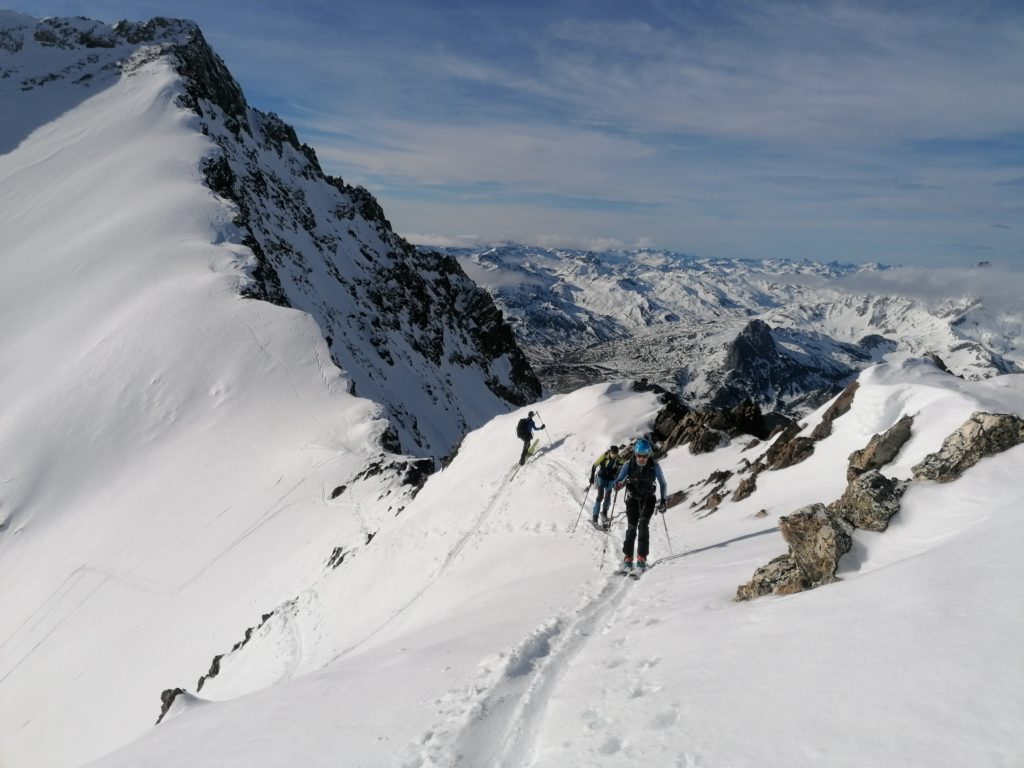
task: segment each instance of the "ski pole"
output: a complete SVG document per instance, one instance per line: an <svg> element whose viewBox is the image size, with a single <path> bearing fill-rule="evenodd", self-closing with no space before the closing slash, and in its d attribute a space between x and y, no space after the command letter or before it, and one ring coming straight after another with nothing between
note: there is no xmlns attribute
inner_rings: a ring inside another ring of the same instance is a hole
<svg viewBox="0 0 1024 768"><path fill-rule="evenodd" d="M667 526L667 522L665 520L665 516L664 512L660 512L663 524L665 530L666 538L669 550L670 556L673 554L673 550Z"/></svg>
<svg viewBox="0 0 1024 768"><path fill-rule="evenodd" d="M590 490L593 485L588 485L583 501L581 504L580 510L577 519L572 528L570 532L572 535L578 527L579 520L581 519L583 509L585 508L586 501Z"/></svg>
<svg viewBox="0 0 1024 768"><path fill-rule="evenodd" d="M608 540L610 536L610 522L609 525L609 529L606 533L602 551L601 564L600 562L599 570L603 570L603 566L608 544ZM618 491L616 490L613 496L613 500L609 516L609 520L614 512L615 504L617 500L617 495Z"/></svg>
<svg viewBox="0 0 1024 768"><path fill-rule="evenodd" d="M535 411L536 414L544 423L543 431L545 432L545 435L550 444L552 442L549 434L546 429L546 422L543 418L539 411Z"/></svg>

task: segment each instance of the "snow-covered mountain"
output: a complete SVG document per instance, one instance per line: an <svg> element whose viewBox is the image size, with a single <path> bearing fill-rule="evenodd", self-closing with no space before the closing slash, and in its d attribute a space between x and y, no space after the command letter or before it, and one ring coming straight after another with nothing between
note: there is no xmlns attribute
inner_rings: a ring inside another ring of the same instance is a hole
<svg viewBox="0 0 1024 768"><path fill-rule="evenodd" d="M280 120L246 106L240 90L192 23L162 19L109 26L82 18L37 20L4 10L0 14L0 223L0 402L0 616L0 765L68 765L107 752L154 719L130 688L161 690L178 679L177 670L207 668L212 657L300 592L310 577L369 541L383 520L400 513L440 456L449 453L466 431L537 397L540 387L488 294L473 284L450 257L417 253L391 231L372 196L322 174L313 155ZM84 727L71 741L52 736ZM99 621L103 605L117 609Z"/></svg>
<svg viewBox="0 0 1024 768"><path fill-rule="evenodd" d="M349 390L382 405L391 425L384 438L387 449L436 456L446 455L470 427L478 426L495 413L537 398L539 385L488 295L469 281L452 257L418 252L393 232L379 205L367 191L323 174L312 148L299 143L293 130L276 116L248 107L241 89L192 23L161 19L142 24L122 23L111 27L84 19L35 19L6 12L0 20L0 85L6 108L0 126L0 149L11 151L62 111L125 82L146 80L149 66L163 59L179 75L175 93L164 94L184 111L176 118L207 138L199 164L208 187L234 205L223 209L218 240L247 248L247 279L238 292L306 312L317 322L329 346L329 360L345 371ZM7 167L14 167L27 148L21 147ZM146 195L145 189L123 189L124 195ZM105 151L118 130L109 126ZM46 211L55 220L68 209ZM105 218L112 223L118 214L114 207Z"/></svg>
<svg viewBox="0 0 1024 768"><path fill-rule="evenodd" d="M475 280L493 293L546 386L557 392L616 377L646 378L682 393L692 404L730 407L749 397L764 408L802 413L834 395L868 365L883 359L897 359L934 352L955 372L972 379L1024 369L1024 306L990 308L955 285L943 299L926 301L894 293L868 293L855 280L873 274L882 285L889 268L776 260L707 259L660 251L600 252L542 248L512 244L478 249L449 248Z"/></svg>
<svg viewBox="0 0 1024 768"><path fill-rule="evenodd" d="M448 259L409 252L365 193L324 177L279 121L247 108L191 24L160 20L109 27L80 19L40 21L0 11L0 100L0 143L0 549L0 765L22 768L252 766L736 766L1013 765L1023 752L1024 681L1018 658L1024 632L1019 503L1024 374L961 380L920 359L863 369L856 388L763 443L722 431L702 454L680 444L661 458L674 506L651 527L651 571L638 582L612 575L625 528L619 496L608 536L588 526L590 464L611 444L663 428L664 446L676 446L675 411L652 389L607 381L513 410L501 386L532 388L494 310ZM900 491L884 533L864 522L853 465ZM530 408L546 425L535 457L519 471L514 424ZM428 476L428 456L456 439L459 420L472 427L449 466ZM837 557L836 573L810 573L801 539ZM730 355L769 346L751 314L745 340ZM945 456L967 445L977 449L950 475ZM418 327L420 289L432 296L429 326ZM424 450L408 457L384 451L396 439ZM461 411L445 410L441 389L459 394ZM495 358L477 334L507 351Z"/></svg>

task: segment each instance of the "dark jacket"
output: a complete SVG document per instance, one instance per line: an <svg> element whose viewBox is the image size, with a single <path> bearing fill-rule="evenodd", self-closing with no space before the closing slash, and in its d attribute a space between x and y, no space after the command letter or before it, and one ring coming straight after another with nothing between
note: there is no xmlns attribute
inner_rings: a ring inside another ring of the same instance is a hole
<svg viewBox="0 0 1024 768"><path fill-rule="evenodd" d="M646 497L654 494L656 481L660 489L660 500L665 501L667 494L667 484L659 463L652 458L643 465L639 464L634 457L624 464L616 479L616 485L624 484L628 495L636 497Z"/></svg>

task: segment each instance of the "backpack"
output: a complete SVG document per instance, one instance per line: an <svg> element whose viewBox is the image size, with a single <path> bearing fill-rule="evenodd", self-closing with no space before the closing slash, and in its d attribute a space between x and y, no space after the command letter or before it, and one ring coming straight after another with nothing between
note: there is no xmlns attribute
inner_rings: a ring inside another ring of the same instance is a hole
<svg viewBox="0 0 1024 768"><path fill-rule="evenodd" d="M598 476L604 480L611 480L615 478L621 465L617 456L611 452L607 452L604 456L598 467Z"/></svg>
<svg viewBox="0 0 1024 768"><path fill-rule="evenodd" d="M532 437L532 434L530 426L530 419L526 417L519 419L516 428L516 436L520 439L526 440Z"/></svg>

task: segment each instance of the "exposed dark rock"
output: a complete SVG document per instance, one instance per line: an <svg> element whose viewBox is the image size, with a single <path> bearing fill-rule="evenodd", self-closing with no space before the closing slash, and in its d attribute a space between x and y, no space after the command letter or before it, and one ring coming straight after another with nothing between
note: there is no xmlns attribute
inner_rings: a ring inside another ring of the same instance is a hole
<svg viewBox="0 0 1024 768"><path fill-rule="evenodd" d="M426 458L407 462L405 472L402 480L402 484L412 486L413 489L412 494L413 498L423 486L429 477L434 472L435 464L432 459Z"/></svg>
<svg viewBox="0 0 1024 768"><path fill-rule="evenodd" d="M901 498L906 488L906 483L887 478L875 470L870 470L852 480L840 498L828 505L828 510L832 517L843 519L856 528L878 532L885 531L891 517L899 511Z"/></svg>
<svg viewBox="0 0 1024 768"><path fill-rule="evenodd" d="M762 411L749 397L738 404L728 412L728 422L730 427L742 433L752 435L757 438L762 439L766 438L770 431Z"/></svg>
<svg viewBox="0 0 1024 768"><path fill-rule="evenodd" d="M232 653L244 647L251 639L255 632L267 622L276 612L276 610L262 615L261 620L258 625L246 629L242 639L234 644L228 653ZM196 691L201 691L206 681L215 677L219 674L221 660L226 654L217 654L213 658L209 669L207 673L198 679Z"/></svg>
<svg viewBox="0 0 1024 768"><path fill-rule="evenodd" d="M330 497L332 500L335 499L343 493L347 489L347 485L342 485L335 488L332 492Z"/></svg>
<svg viewBox="0 0 1024 768"><path fill-rule="evenodd" d="M770 326L763 321L755 319L748 322L747 326L740 332L729 347L725 362L725 371L738 371L748 370L779 357L779 353L772 335Z"/></svg>
<svg viewBox="0 0 1024 768"><path fill-rule="evenodd" d="M793 437L778 449L767 468L777 470L792 466L803 461L813 453L815 441L812 437Z"/></svg>
<svg viewBox="0 0 1024 768"><path fill-rule="evenodd" d="M957 479L962 473L985 457L994 455L1024 442L1024 420L1014 414L998 414L975 412L965 423L946 439L938 452L930 454L921 462L913 468L913 479L918 480L933 480L942 483Z"/></svg>
<svg viewBox="0 0 1024 768"><path fill-rule="evenodd" d="M659 391L664 406L655 417L653 433L665 451L681 445L689 445L693 454L707 453L727 443L733 438L743 434L753 435L759 438L766 437L769 430L765 419L757 405L747 400L728 410L715 410L697 411L688 407L675 395L656 385L651 385L645 380L634 382L634 389L641 391Z"/></svg>
<svg viewBox="0 0 1024 768"><path fill-rule="evenodd" d="M780 532L790 547L790 555L809 584L815 586L833 581L840 557L852 547L852 529L848 524L831 516L824 504L816 503L802 508L791 514L780 518L779 523Z"/></svg>
<svg viewBox="0 0 1024 768"><path fill-rule="evenodd" d="M341 565L348 553L344 551L343 547L335 547L333 550L331 555L327 562L327 567L334 569Z"/></svg>
<svg viewBox="0 0 1024 768"><path fill-rule="evenodd" d="M716 490L709 493L705 500L705 509L712 511L716 510L724 498L724 494Z"/></svg>
<svg viewBox="0 0 1024 768"><path fill-rule="evenodd" d="M823 414L821 422L812 430L811 437L815 440L821 440L831 435L833 421L848 412L852 406L855 394L859 386L859 382L853 380L843 391Z"/></svg>
<svg viewBox="0 0 1024 768"><path fill-rule="evenodd" d="M756 489L756 474L742 480L730 499L734 502L740 501L750 496Z"/></svg>
<svg viewBox="0 0 1024 768"><path fill-rule="evenodd" d="M791 329L773 329L761 320L755 319L749 321L728 348L722 378L717 391L709 402L713 408L727 409L746 399L769 405L785 403L787 408L815 407L841 390L854 376L859 367L871 359L873 353L859 345L841 343L812 331L795 331ZM827 349L831 352L823 355L789 353L787 345L811 349ZM778 344L777 335L784 341L783 345Z"/></svg>
<svg viewBox="0 0 1024 768"><path fill-rule="evenodd" d="M159 716L155 724L160 724L170 709L173 703L178 696L187 693L183 688L174 688L172 689L166 689L160 694L161 702L161 708Z"/></svg>
<svg viewBox="0 0 1024 768"><path fill-rule="evenodd" d="M905 443L909 440L914 418L910 416L905 416L883 433L874 435L866 447L852 453L849 458L849 465L847 473L847 479L852 480L858 475L873 469L879 469L892 461Z"/></svg>
<svg viewBox="0 0 1024 768"><path fill-rule="evenodd" d="M892 351L898 348L898 344L894 341L878 334L869 334L858 340L858 344L866 349L871 350L882 348L888 351Z"/></svg>
<svg viewBox="0 0 1024 768"><path fill-rule="evenodd" d="M938 354L933 351L928 351L924 353L923 357L933 363L938 368L943 371L952 375L952 373Z"/></svg>

